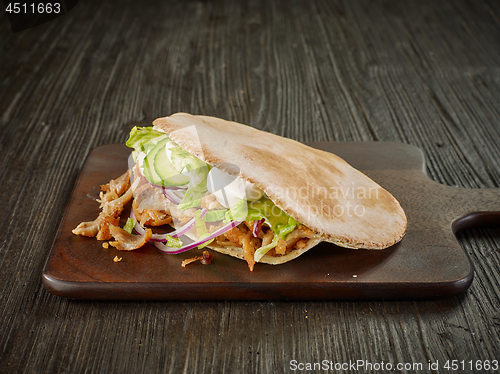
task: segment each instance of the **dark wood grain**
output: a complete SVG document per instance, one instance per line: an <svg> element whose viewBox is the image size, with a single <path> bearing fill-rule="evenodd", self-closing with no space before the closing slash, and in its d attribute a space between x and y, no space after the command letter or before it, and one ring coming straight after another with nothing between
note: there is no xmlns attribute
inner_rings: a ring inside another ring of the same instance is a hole
<svg viewBox="0 0 500 374"><path fill-rule="evenodd" d="M247 124L302 141L393 141L416 145L424 151L427 173L438 183L466 188L491 188L500 186L500 81L500 4L495 1L391 1L223 1L115 2L81 1L73 10L52 22L12 35L4 12L0 19L0 195L3 208L0 239L0 372L187 372L290 372L290 362L367 360L371 362L436 362L500 358L500 269L498 228L465 229L457 235L475 270L475 280L465 295L435 301L305 302L96 302L66 300L47 293L41 283L41 273L73 186L89 151L99 145L124 142L131 127L177 111L213 115Z"/></svg>

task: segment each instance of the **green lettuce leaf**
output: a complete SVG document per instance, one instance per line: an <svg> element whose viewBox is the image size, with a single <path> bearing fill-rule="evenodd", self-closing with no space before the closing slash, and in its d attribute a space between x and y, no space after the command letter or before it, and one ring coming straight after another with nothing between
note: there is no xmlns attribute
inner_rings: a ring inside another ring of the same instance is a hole
<svg viewBox="0 0 500 374"><path fill-rule="evenodd" d="M155 140L156 138L165 137L165 133L154 130L153 131L153 127L137 127L137 126L133 128L132 127L129 138L126 143L128 147L133 148L138 152L146 152L157 144Z"/></svg>
<svg viewBox="0 0 500 374"><path fill-rule="evenodd" d="M178 205L177 207L181 210L185 210L198 207L201 207L201 203L202 197L204 193L196 191L197 190L188 188L184 194L184 196L182 200Z"/></svg>
<svg viewBox="0 0 500 374"><path fill-rule="evenodd" d="M125 225L124 225L123 229L129 233L132 233L132 231L134 227L137 222L137 220L130 218L128 218Z"/></svg>
<svg viewBox="0 0 500 374"><path fill-rule="evenodd" d="M201 249L207 246L215 240L214 238L212 239L207 241L201 244L196 248Z"/></svg>
<svg viewBox="0 0 500 374"><path fill-rule="evenodd" d="M177 238L172 238L174 237L168 235L167 234L166 239L167 240L165 244L168 247L179 248L182 246L182 242L181 240Z"/></svg>
<svg viewBox="0 0 500 374"><path fill-rule="evenodd" d="M204 220L201 216L202 210L197 210L194 215L195 221L195 225L197 233L197 240L201 240L211 235L207 228ZM201 244L196 248L201 249L209 244L215 240L211 239Z"/></svg>
<svg viewBox="0 0 500 374"><path fill-rule="evenodd" d="M202 210L197 210L194 215L195 221L195 226L197 234L197 237L199 240L210 235L206 227L205 221L204 221L200 218L201 216Z"/></svg>
<svg viewBox="0 0 500 374"><path fill-rule="evenodd" d="M228 211L227 209L220 209L222 210L218 210L208 211L202 219L206 222L215 222L224 220Z"/></svg>

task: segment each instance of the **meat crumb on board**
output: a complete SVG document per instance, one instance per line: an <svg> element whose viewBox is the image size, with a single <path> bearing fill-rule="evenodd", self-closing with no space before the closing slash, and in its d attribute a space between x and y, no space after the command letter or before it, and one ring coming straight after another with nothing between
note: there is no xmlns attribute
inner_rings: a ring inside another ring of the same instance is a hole
<svg viewBox="0 0 500 374"><path fill-rule="evenodd" d="M211 262L214 256L207 251L204 251L202 256L195 256L195 257L184 260L182 262L181 267L185 267L189 264L195 262L199 260L204 265L209 265Z"/></svg>

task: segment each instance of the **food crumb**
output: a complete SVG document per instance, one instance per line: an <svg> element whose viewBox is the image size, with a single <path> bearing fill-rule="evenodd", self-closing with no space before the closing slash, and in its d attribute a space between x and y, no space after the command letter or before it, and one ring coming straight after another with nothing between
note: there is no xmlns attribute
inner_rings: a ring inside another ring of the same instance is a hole
<svg viewBox="0 0 500 374"><path fill-rule="evenodd" d="M357 278L358 277L355 273L353 276L353 278Z"/></svg>
<svg viewBox="0 0 500 374"><path fill-rule="evenodd" d="M116 257L115 255L114 262L119 262L123 259L120 257L120 259L117 255Z"/></svg>
<svg viewBox="0 0 500 374"><path fill-rule="evenodd" d="M184 267L193 262L200 260L200 262L204 265L209 265L211 262L214 256L207 251L204 251L202 256L196 256L192 258L182 261L181 266Z"/></svg>
<svg viewBox="0 0 500 374"><path fill-rule="evenodd" d="M109 247L109 243L108 242L104 242L102 245L103 248L108 249Z"/></svg>

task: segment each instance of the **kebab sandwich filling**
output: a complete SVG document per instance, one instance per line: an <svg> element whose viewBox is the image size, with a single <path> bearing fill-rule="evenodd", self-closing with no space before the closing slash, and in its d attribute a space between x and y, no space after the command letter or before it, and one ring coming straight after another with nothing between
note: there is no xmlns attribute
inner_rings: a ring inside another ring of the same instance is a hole
<svg viewBox="0 0 500 374"><path fill-rule="evenodd" d="M152 127L133 128L126 144L133 149L129 162L129 169L125 174L103 186L100 195L101 213L94 221L82 223L73 230L74 234L95 237L99 240L112 240L108 243L119 250L135 250L149 242L165 253L176 254L196 248L207 248L245 260L252 271L256 262L280 264L296 258L322 241L327 241L346 248L383 249L400 241L406 231L406 217L399 203L389 192L333 154L315 149L298 142L237 123L211 117L179 113L155 120ZM119 226L119 218L125 207L132 199L131 213L124 227ZM154 228L166 225L173 227L175 231L159 234Z"/></svg>

